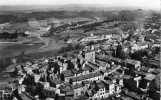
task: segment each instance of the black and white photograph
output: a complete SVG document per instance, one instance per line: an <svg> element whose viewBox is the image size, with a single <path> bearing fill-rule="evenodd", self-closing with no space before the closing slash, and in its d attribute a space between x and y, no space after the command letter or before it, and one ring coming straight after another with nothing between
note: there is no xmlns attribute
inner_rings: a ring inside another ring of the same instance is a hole
<svg viewBox="0 0 161 100"><path fill-rule="evenodd" d="M160 62L161 46L161 0L0 0L0 100L161 100L161 83L160 76L161 66Z"/></svg>

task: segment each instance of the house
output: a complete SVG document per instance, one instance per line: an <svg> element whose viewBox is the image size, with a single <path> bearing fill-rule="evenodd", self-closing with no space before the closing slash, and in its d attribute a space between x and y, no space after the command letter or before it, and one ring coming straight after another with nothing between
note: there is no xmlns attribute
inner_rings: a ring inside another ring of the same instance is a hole
<svg viewBox="0 0 161 100"><path fill-rule="evenodd" d="M112 83L116 83L116 78L111 76L108 76L103 79L108 80L112 82Z"/></svg>
<svg viewBox="0 0 161 100"><path fill-rule="evenodd" d="M93 72L99 70L99 66L94 63L90 62L89 61L86 65L91 68L91 72Z"/></svg>
<svg viewBox="0 0 161 100"><path fill-rule="evenodd" d="M50 79L50 86L52 87L59 88L62 82L61 80L57 79Z"/></svg>
<svg viewBox="0 0 161 100"><path fill-rule="evenodd" d="M160 73L156 75L155 80L155 84L158 90L159 88L160 90L160 78L161 74Z"/></svg>
<svg viewBox="0 0 161 100"><path fill-rule="evenodd" d="M50 87L50 86L49 82L43 82L39 81L39 85L40 89L46 88Z"/></svg>
<svg viewBox="0 0 161 100"><path fill-rule="evenodd" d="M34 79L36 83L38 83L41 76L37 74L32 75L34 76Z"/></svg>
<svg viewBox="0 0 161 100"><path fill-rule="evenodd" d="M43 93L46 97L55 98L56 96L56 94L60 94L60 89L55 88L51 87L47 87L43 89Z"/></svg>
<svg viewBox="0 0 161 100"><path fill-rule="evenodd" d="M90 81L82 81L82 85L86 88L85 89L89 88L90 84Z"/></svg>
<svg viewBox="0 0 161 100"><path fill-rule="evenodd" d="M106 87L106 89L110 95L115 93L115 84L111 82L106 80L102 80Z"/></svg>
<svg viewBox="0 0 161 100"><path fill-rule="evenodd" d="M142 78L142 84L141 85L142 89L146 89L151 88L152 85L154 85L154 82L153 82L155 79L156 75L150 74L149 73L146 77L145 76L143 80Z"/></svg>
<svg viewBox="0 0 161 100"><path fill-rule="evenodd" d="M74 84L73 85L82 83L82 81L89 81L94 82L92 81L100 80L104 78L102 73L99 71L85 75L77 76L79 77L74 77L70 79L70 83Z"/></svg>
<svg viewBox="0 0 161 100"><path fill-rule="evenodd" d="M27 75L22 75L24 76L17 76L17 79L16 77L15 82L19 83L17 84L22 84L22 83L24 80L26 76Z"/></svg>
<svg viewBox="0 0 161 100"><path fill-rule="evenodd" d="M129 69L133 69L138 70L139 69L141 65L140 61L139 61L128 59L127 61L126 59L127 66Z"/></svg>
<svg viewBox="0 0 161 100"><path fill-rule="evenodd" d="M143 43L139 45L139 49L145 49L149 47L148 43Z"/></svg>
<svg viewBox="0 0 161 100"><path fill-rule="evenodd" d="M71 85L72 88L74 92L75 93L73 94L78 96L85 93L86 89L85 91L85 88L84 88L82 83L75 85Z"/></svg>
<svg viewBox="0 0 161 100"><path fill-rule="evenodd" d="M131 78L131 76L129 75L123 74L125 75L122 75L124 87L128 87L129 81Z"/></svg>
<svg viewBox="0 0 161 100"><path fill-rule="evenodd" d="M156 60L151 60L151 59L147 61L147 65L148 63L149 67L154 68L159 68L160 66L160 61Z"/></svg>
<svg viewBox="0 0 161 100"><path fill-rule="evenodd" d="M122 87L124 86L123 81L123 77L122 76L118 76L117 78L116 76L116 83Z"/></svg>
<svg viewBox="0 0 161 100"><path fill-rule="evenodd" d="M136 75L141 76L143 78L147 76L149 74L147 72L141 71L133 71Z"/></svg>
<svg viewBox="0 0 161 100"><path fill-rule="evenodd" d="M33 100L33 97L32 96L27 94L26 92L21 92L23 93L19 94L19 96L18 100Z"/></svg>
<svg viewBox="0 0 161 100"><path fill-rule="evenodd" d="M11 100L10 99L14 90L14 88L12 84L1 84L0 87L0 99L4 100L3 99L7 100Z"/></svg>
<svg viewBox="0 0 161 100"><path fill-rule="evenodd" d="M87 95L85 94L80 94L82 95L78 96L76 100L89 100Z"/></svg>
<svg viewBox="0 0 161 100"><path fill-rule="evenodd" d="M73 71L74 77L81 76L81 71L77 69L71 69L72 73Z"/></svg>
<svg viewBox="0 0 161 100"><path fill-rule="evenodd" d="M126 92L125 95L135 100L142 100L141 96L140 96L133 92Z"/></svg>
<svg viewBox="0 0 161 100"><path fill-rule="evenodd" d="M82 75L86 75L89 74L92 69L92 68L88 66L88 65L84 63L82 66L81 71L82 69Z"/></svg>
<svg viewBox="0 0 161 100"><path fill-rule="evenodd" d="M68 83L70 78L72 78L74 75L72 71L70 70L65 70L67 71L63 71L61 74L61 80L65 82L66 83Z"/></svg>
<svg viewBox="0 0 161 100"><path fill-rule="evenodd" d="M98 91L94 94L93 98L102 99L106 97L108 97L109 94L108 93L106 90L106 88L104 84L102 83L98 83L97 86L99 88L95 90Z"/></svg>
<svg viewBox="0 0 161 100"><path fill-rule="evenodd" d="M25 92L26 88L25 90L26 86L24 85L19 85L17 88L19 94L23 92Z"/></svg>
<svg viewBox="0 0 161 100"><path fill-rule="evenodd" d="M114 62L114 64L119 65L121 65L122 62L121 59L117 58L111 56L110 61Z"/></svg>
<svg viewBox="0 0 161 100"><path fill-rule="evenodd" d="M108 70L101 70L102 74L103 72L104 77L108 76L112 71L111 69L106 69Z"/></svg>
<svg viewBox="0 0 161 100"><path fill-rule="evenodd" d="M140 84L142 79L141 76L137 76L139 77L131 78L128 83L128 87L132 90L139 93L143 91L140 90Z"/></svg>
<svg viewBox="0 0 161 100"><path fill-rule="evenodd" d="M122 90L122 85L116 84L115 85L115 93L120 93Z"/></svg>

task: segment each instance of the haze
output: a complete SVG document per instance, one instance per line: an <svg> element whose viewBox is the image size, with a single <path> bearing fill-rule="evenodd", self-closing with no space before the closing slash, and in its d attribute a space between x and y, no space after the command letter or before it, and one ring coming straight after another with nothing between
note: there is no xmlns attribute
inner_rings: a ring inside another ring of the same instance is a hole
<svg viewBox="0 0 161 100"><path fill-rule="evenodd" d="M139 7L151 9L158 9L156 10L160 9L160 0L40 0L42 1L38 0L0 0L0 5L28 5L32 4L41 5L58 5L73 4L95 4L111 6L130 6Z"/></svg>

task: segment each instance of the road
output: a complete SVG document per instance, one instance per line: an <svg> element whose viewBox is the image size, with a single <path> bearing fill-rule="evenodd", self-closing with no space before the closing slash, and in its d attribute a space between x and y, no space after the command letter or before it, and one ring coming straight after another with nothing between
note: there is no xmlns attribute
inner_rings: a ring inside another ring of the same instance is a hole
<svg viewBox="0 0 161 100"><path fill-rule="evenodd" d="M46 31L38 31L36 32L32 32L28 35L32 36L36 36L42 41L46 44L45 45L39 48L42 48L48 45L49 45L48 41L46 41L41 38L41 34L48 32Z"/></svg>

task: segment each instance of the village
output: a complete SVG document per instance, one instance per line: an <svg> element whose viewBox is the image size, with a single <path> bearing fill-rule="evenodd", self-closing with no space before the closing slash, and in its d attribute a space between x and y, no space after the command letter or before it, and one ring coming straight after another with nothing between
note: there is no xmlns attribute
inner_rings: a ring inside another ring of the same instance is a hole
<svg viewBox="0 0 161 100"><path fill-rule="evenodd" d="M0 100L160 100L160 68L160 39L161 25L159 15L154 15L145 19L144 22L132 21L112 21L106 18L106 20L102 17L96 18L92 20L87 18L80 17L76 18L65 18L60 20L55 18L47 18L47 20L40 20L38 21L34 18L29 19L28 24L33 28L37 28L36 36L39 40L35 41L25 36L33 42L38 44L40 40L46 44L35 50L37 54L41 47L46 51L53 50L57 50L56 53L49 53L50 56L46 56L28 60L29 61L24 61L18 62L18 57L27 58L27 53L23 52L16 57L12 57L12 64L9 64L10 70L5 69L0 75ZM60 46L53 49L56 43L62 43L68 46L60 47ZM25 33L32 35L35 33L26 30ZM83 46L82 48L76 48L77 44ZM48 21L48 25L45 21ZM78 33L75 31L81 31ZM49 37L51 40L47 40Z"/></svg>
<svg viewBox="0 0 161 100"><path fill-rule="evenodd" d="M51 57L29 61L20 64L14 63L12 66L16 67L14 70L6 72L6 73L0 76L0 87L1 89L0 96L6 100L24 100L159 100L160 96L160 69L159 60L155 59L148 59L143 62L138 60L131 59L127 57L127 59L121 59L119 56L120 52L116 50L119 49L119 46L124 46L122 50L126 52L130 45L130 52L134 52L147 49L150 43L141 38L139 44L135 41L128 41L120 42L120 35L102 35L103 38L108 38L108 40L100 44L95 44L91 46L87 46L82 50L72 51L59 56ZM87 39L81 40L81 43L91 39L95 36L91 35L91 38ZM152 45L157 47L157 42ZM112 53L111 48L115 48Z"/></svg>

